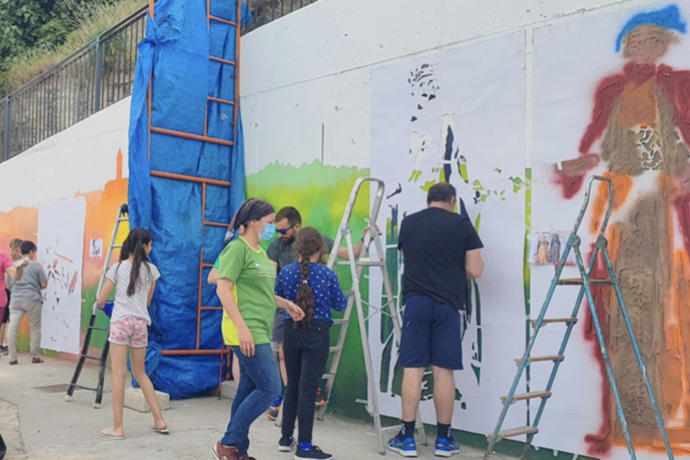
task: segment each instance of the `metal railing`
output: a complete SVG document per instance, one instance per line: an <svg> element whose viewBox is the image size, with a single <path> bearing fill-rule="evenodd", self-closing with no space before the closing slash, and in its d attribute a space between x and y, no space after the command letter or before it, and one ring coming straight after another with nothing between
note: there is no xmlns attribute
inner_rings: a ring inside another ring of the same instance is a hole
<svg viewBox="0 0 690 460"><path fill-rule="evenodd" d="M0 163L26 150L53 135L130 95L132 90L138 43L144 38L147 6L144 6L90 43L36 77L9 95L0 100ZM243 34L319 0L246 0L253 17L252 23L241 25Z"/></svg>
<svg viewBox="0 0 690 460"><path fill-rule="evenodd" d="M251 23L242 25L242 32L243 34L275 20L303 7L316 2L318 0L245 0L252 14L252 19Z"/></svg>

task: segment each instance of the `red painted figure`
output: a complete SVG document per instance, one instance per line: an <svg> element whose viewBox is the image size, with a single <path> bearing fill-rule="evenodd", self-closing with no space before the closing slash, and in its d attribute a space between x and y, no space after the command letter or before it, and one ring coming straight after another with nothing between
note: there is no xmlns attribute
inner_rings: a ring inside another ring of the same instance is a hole
<svg viewBox="0 0 690 460"><path fill-rule="evenodd" d="M611 257L650 378L672 441L690 443L690 314L686 306L690 295L690 176L690 71L679 71L659 62L686 27L675 5L660 10L636 15L625 25L618 38L618 47L623 46L623 57L628 60L621 73L604 78L597 88L592 116L579 145L580 158L563 162L554 169L554 179L568 200L581 189L585 175L603 159L606 167L605 175L614 182L614 212L608 234ZM618 313L615 295L606 288L598 288L596 302L629 425L636 445L660 446L654 418L622 319ZM623 444L612 396L604 379L602 407L604 418L599 433L587 437L593 454L605 452L614 444ZM594 204L590 231L596 232L609 197L605 186L600 188ZM593 342L592 354L602 361L590 326L586 337Z"/></svg>

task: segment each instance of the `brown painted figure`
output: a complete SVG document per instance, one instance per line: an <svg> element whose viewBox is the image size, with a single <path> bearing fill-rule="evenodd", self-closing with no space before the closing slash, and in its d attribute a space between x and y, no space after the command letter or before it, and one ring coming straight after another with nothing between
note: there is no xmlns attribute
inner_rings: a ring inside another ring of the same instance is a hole
<svg viewBox="0 0 690 460"><path fill-rule="evenodd" d="M661 10L637 14L625 25L618 38L617 47L628 61L620 74L607 77L599 84L591 120L580 143L580 158L566 162L557 173L557 181L563 188L564 197L570 198L580 189L586 172L603 159L607 175L615 184L614 212L609 230L609 250L644 360L672 441L690 442L690 391L688 366L690 362L690 312L687 307L690 291L690 265L688 258L690 243L690 169L688 165L690 138L690 71L677 71L659 62L686 28L677 7L673 5ZM613 291L609 288L600 288L597 304L625 412L636 444L651 446L658 442L655 419ZM588 437L593 453L607 451L612 444L621 444L623 440L608 383L603 381L604 422L599 433ZM590 230L597 232L608 198L606 185L598 190ZM595 342L593 329L588 327L588 338ZM598 154L590 151L598 147Z"/></svg>

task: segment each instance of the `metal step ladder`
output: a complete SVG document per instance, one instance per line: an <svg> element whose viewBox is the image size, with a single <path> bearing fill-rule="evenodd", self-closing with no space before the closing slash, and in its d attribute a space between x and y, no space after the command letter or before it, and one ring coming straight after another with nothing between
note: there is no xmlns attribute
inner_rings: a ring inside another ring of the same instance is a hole
<svg viewBox="0 0 690 460"><path fill-rule="evenodd" d="M533 332L522 358L517 358L518 369L507 396L502 397L503 407L494 431L487 435L488 445L484 456L485 460L491 455L496 444L500 440L517 436L526 435L525 445L520 458L525 458L536 434L547 402L552 395L552 389L558 369L565 358L565 350L584 297L586 297L596 332L597 338L605 365L610 386L615 400L617 413L631 459L636 459L635 453L605 341L590 286L608 285L614 288L618 303L620 313L623 318L648 395L669 459L673 459L673 455L664 425L638 345L609 254L605 233L613 207L614 189L613 182L606 177L592 176L587 183L584 201L548 291L543 305L536 320L532 320ZM596 181L608 183L608 206L599 230L594 250L589 261L589 266L585 267L581 251L581 239L577 234L590 200L592 185ZM571 316L563 318L545 318L553 294L557 286L581 286ZM565 333L558 351L555 355L539 356L532 356L531 352L541 328L551 324L565 324ZM531 391L527 393L515 393L524 371L533 363L552 362L553 366L544 391ZM540 405L531 424L501 431L508 409L517 401L528 401L532 399L540 399ZM561 275L570 251L574 251L580 278L562 279ZM609 277L605 279L591 277L599 252L603 255Z"/></svg>
<svg viewBox="0 0 690 460"><path fill-rule="evenodd" d="M93 331L99 331L108 332L109 328L96 327L95 322L99 309L97 303L94 302L79 360L65 396L66 401L72 401L75 389L82 389L96 392L94 408L101 408L105 370L109 349L109 342L106 340L100 356L93 356L88 354L91 339ZM115 243L121 223L128 221L128 208L127 204L123 204L119 209L116 219L106 257L104 263L103 270L100 276L96 292L96 298L99 295L105 281L105 276L111 261L113 250L121 248L121 245ZM99 370L97 386L95 388L81 385L78 382L84 364L87 359L99 362Z"/></svg>
<svg viewBox="0 0 690 460"><path fill-rule="evenodd" d="M330 400L352 313L353 307L356 307L367 377L368 399L356 401L366 404L368 412L373 418L380 446L379 453L385 454L385 431L398 429L400 425L384 428L381 424L380 404L378 398L378 383L374 372L368 338L369 319L378 314L390 317L393 325L392 335L397 348L401 337L400 322L384 258L385 250L378 233L374 227L384 197L385 185L381 179L370 177L360 177L354 183L327 265L331 270L337 265L349 266L352 279L352 288L345 292L348 302L342 319L334 319L334 325L339 327L336 345L331 347L329 351L331 358L330 367L323 377L325 381L325 403L318 409L317 418L323 421ZM368 232L364 235L362 248L358 259L354 254L352 235L350 225L353 209L364 184L369 184L377 187L375 192L368 219L371 226ZM364 269L381 269L385 299L385 303L379 307L372 303L363 301L359 281L366 276ZM424 428L418 412L416 428L417 434L422 444L427 444ZM345 240L348 253L348 259L338 261L338 249ZM369 249L373 241L377 257L370 256ZM366 313L364 309L365 303L367 308Z"/></svg>

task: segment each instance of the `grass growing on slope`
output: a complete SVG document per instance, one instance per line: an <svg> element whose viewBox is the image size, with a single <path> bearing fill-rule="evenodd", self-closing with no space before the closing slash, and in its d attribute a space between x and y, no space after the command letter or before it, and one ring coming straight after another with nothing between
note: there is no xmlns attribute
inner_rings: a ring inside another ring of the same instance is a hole
<svg viewBox="0 0 690 460"><path fill-rule="evenodd" d="M144 6L149 3L145 0L123 0L114 4L99 4L92 8L85 9L75 23L76 28L66 36L64 43L58 46L40 45L28 50L19 56L12 58L9 70L0 74L0 82L4 88L6 93L10 93L59 62L80 48L94 40L101 34Z"/></svg>

